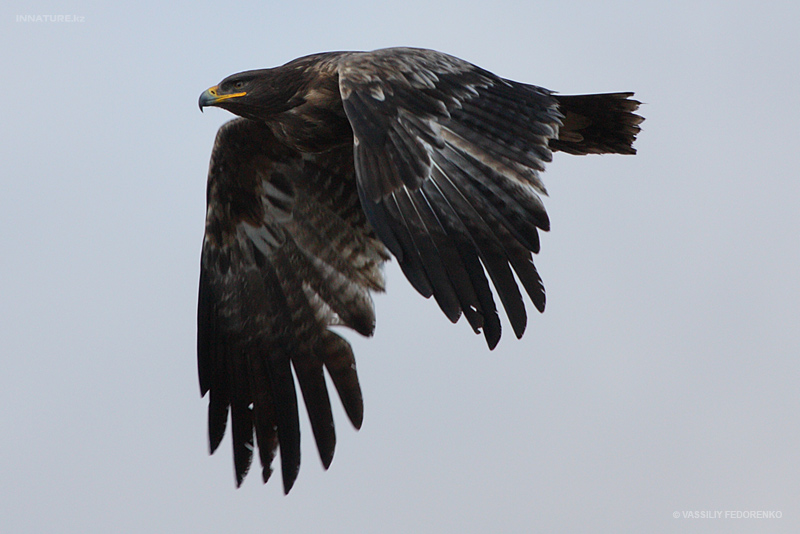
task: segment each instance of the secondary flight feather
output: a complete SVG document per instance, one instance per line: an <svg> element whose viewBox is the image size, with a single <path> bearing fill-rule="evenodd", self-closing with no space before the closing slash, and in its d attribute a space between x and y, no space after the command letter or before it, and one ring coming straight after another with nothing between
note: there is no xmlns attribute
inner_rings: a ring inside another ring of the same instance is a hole
<svg viewBox="0 0 800 534"><path fill-rule="evenodd" d="M476 333L483 333L490 350L500 341L501 326L491 282L518 339L524 332L528 316L518 281L538 311L544 311L546 293L531 256L539 251L539 230L548 231L550 223L540 196L547 193L539 175L557 150L572 154L631 154L642 117L634 113L640 104L628 93L561 96L543 88L508 80L450 55L424 49L393 48L367 52L331 52L299 58L280 67L242 72L228 77L200 95L199 107L218 106L240 116L220 127L212 152L208 178L206 227L202 251L198 314L198 362L201 393L209 396L208 425L211 452L221 443L230 417L237 485L243 481L257 449L265 483L278 450L285 493L291 489L300 466L300 428L294 374L300 387L323 466L329 467L335 447L334 426L324 372L329 376L352 424L359 429L364 411L351 345L328 327L342 324L368 337L374 332L375 318L370 292L385 290L381 265L394 255L411 285L426 298L432 296L452 323L463 315Z"/></svg>

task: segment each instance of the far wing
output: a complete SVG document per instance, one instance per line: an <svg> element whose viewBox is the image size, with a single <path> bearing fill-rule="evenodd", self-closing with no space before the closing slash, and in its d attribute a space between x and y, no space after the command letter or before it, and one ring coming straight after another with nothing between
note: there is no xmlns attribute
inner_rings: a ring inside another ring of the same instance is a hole
<svg viewBox="0 0 800 534"><path fill-rule="evenodd" d="M341 95L354 135L355 165L362 204L378 236L396 257L410 282L425 297L433 296L448 317L455 323L463 312L476 333L482 328L490 349L500 340L500 323L486 274L491 278L517 337L522 337L527 321L525 307L514 276L514 272L539 312L545 308L545 291L530 254L539 250L538 229L549 230L549 221L539 195L546 192L538 174L552 157L548 142L557 137L561 118L555 98L545 89L505 80L462 60L435 51L414 49L390 49L343 55L338 68Z"/></svg>
<svg viewBox="0 0 800 534"><path fill-rule="evenodd" d="M388 255L373 235L357 203L350 150L305 159L276 142L266 125L240 118L220 128L212 155L209 172L206 229L203 243L198 312L198 359L201 393L209 395L209 438L211 453L218 447L225 431L230 410L236 482L240 485L251 464L253 450L258 446L264 481L268 480L276 450L279 446L285 492L289 491L298 473L300 461L300 436L297 399L292 373L297 376L324 468L331 463L335 445L333 418L322 367L326 368L354 427L360 427L364 410L351 345L327 327L336 324L346 325L365 335L372 335L375 315L368 291L384 289L380 265Z"/></svg>

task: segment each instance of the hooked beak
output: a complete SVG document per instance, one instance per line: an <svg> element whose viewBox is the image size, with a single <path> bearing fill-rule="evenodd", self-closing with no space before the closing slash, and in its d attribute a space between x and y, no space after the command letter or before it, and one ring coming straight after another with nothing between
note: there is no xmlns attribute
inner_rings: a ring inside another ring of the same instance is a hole
<svg viewBox="0 0 800 534"><path fill-rule="evenodd" d="M223 95L218 95L218 86L213 86L205 91L200 95L198 103L202 113L204 107L209 106L216 106L221 102L233 98L240 97L246 95L246 92L242 92Z"/></svg>

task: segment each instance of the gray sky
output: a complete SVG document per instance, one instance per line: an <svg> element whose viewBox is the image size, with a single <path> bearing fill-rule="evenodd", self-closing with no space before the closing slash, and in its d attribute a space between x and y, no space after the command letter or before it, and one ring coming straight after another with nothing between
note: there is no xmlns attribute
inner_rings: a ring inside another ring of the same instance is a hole
<svg viewBox="0 0 800 534"><path fill-rule="evenodd" d="M0 69L3 81L0 139L3 193L0 197L0 406L0 529L4 532L398 532L800 532L800 328L799 35L797 2L484 2L412 2L258 2L117 6L99 2L11 3L0 10ZM491 354L464 322L452 326L435 305L414 293L394 263L387 268L389 293L376 298L378 327L372 340L345 332L356 352L365 400L364 428L355 433L336 400L337 452L329 472L323 471L303 416L303 465L292 493L284 498L279 477L263 487L255 471L236 491L228 437L214 457L206 455L206 400L199 398L195 354L195 308L208 159L216 129L231 116L217 108L198 113L199 92L236 71L274 66L308 53L341 49L371 49L397 45L428 47L451 53L509 78L568 93L634 90L644 103L638 156L575 157L558 154L545 175L552 228L536 261L548 289L545 315L531 313L527 333L519 342L509 332ZM685 519L686 511L774 511L780 519Z"/></svg>

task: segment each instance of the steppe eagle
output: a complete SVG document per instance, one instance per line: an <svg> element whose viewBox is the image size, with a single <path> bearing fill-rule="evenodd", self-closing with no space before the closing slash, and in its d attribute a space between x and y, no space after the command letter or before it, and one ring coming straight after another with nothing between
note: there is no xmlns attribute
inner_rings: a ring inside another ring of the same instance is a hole
<svg viewBox="0 0 800 534"><path fill-rule="evenodd" d="M555 150L573 154L634 154L633 142L643 118L633 113L640 104L627 93L562 96L540 87L508 80L448 54L423 49L393 48L367 52L328 52L300 58L279 67L233 74L200 95L199 106L218 106L240 116L220 127L211 156L207 186L207 210L200 279L198 315L198 361L201 393L209 394L208 427L211 453L220 445L230 413L236 480L241 485L257 448L266 483L276 451L280 450L284 492L291 490L300 466L300 428L293 372L303 396L322 463L329 467L336 442L324 367L354 427L359 428L364 414L352 347L329 326L344 325L367 337L374 333L375 319L370 292L385 290L381 267L393 254L412 286L425 297L432 296L452 323L463 315L476 333L483 333L490 350L499 342L502 327L489 283L490 279L517 337L524 335L527 313L515 275L538 311L544 311L545 291L530 254L540 251L538 230L548 231L550 223L539 195L547 193L539 176Z"/></svg>

